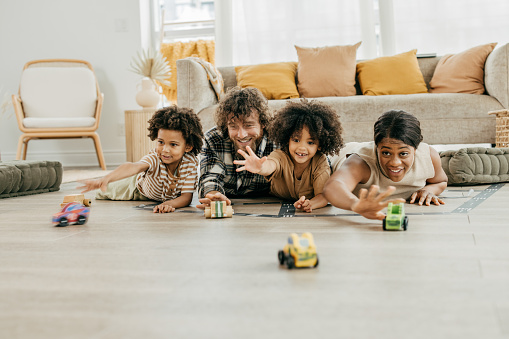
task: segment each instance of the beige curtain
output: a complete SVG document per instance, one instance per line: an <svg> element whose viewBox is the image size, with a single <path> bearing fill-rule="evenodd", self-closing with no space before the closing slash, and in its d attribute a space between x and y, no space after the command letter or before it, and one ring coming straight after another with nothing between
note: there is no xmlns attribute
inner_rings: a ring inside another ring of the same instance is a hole
<svg viewBox="0 0 509 339"><path fill-rule="evenodd" d="M163 43L160 50L169 63L172 70L170 78L171 86L166 86L162 85L163 91L164 94L169 101L176 103L177 99L177 81L176 60L182 59L188 57L198 57L215 65L215 42L212 40L199 40L197 41L167 43Z"/></svg>

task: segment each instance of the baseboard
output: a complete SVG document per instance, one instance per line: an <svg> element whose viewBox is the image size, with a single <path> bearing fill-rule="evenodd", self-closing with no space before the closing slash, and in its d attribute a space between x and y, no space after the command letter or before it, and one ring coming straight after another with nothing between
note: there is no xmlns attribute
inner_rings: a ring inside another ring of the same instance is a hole
<svg viewBox="0 0 509 339"><path fill-rule="evenodd" d="M27 160L49 160L61 162L64 167L99 167L97 156L95 152L72 152L28 152L27 156ZM103 151L105 162L108 167L115 167L125 162L126 162L126 154L125 150ZM0 156L2 161L6 161L15 160L17 154L13 152L1 152Z"/></svg>

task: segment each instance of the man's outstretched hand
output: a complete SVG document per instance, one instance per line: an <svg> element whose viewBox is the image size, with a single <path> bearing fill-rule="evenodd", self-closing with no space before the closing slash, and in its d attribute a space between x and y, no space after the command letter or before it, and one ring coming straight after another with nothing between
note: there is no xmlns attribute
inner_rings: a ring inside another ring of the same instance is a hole
<svg viewBox="0 0 509 339"><path fill-rule="evenodd" d="M231 205L231 201L223 194L219 192L215 192L217 193L210 193L206 194L204 198L198 200L201 204L195 206L200 209L205 209L205 207L210 206L212 200L213 201L226 201L226 205Z"/></svg>

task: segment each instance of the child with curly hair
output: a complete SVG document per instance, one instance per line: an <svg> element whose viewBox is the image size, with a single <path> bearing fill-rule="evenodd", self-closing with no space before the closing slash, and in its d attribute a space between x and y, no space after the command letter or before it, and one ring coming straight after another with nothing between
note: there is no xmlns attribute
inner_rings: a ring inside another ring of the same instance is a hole
<svg viewBox="0 0 509 339"><path fill-rule="evenodd" d="M83 181L79 189L84 189L82 193L97 189L103 191L96 194L96 199L123 200L153 200L163 202L153 208L153 213L166 213L173 212L177 208L188 206L191 203L197 180L197 168L198 164L197 155L202 146L203 132L200 120L192 109L178 107L174 105L157 110L149 122L149 138L158 142L156 148L137 162L128 162L121 165L109 174L100 179Z"/></svg>
<svg viewBox="0 0 509 339"><path fill-rule="evenodd" d="M238 165L243 165L236 170L262 174L270 183L270 193L282 199L295 200L294 207L307 212L326 206L327 202L322 193L324 185L330 176L331 169L326 155L332 155L338 153L343 144L342 133L342 127L337 114L330 106L319 102L303 100L290 102L276 113L275 117L269 128L269 137L282 149L273 151L270 155L260 158L247 146L247 152L240 149L237 151L246 159L233 161Z"/></svg>

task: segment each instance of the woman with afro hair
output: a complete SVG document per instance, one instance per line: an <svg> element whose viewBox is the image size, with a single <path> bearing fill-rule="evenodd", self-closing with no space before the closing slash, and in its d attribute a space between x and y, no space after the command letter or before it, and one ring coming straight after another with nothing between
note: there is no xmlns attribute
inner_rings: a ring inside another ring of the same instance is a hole
<svg viewBox="0 0 509 339"><path fill-rule="evenodd" d="M337 154L343 145L342 132L342 127L337 114L330 106L319 102L302 99L298 101L291 101L276 113L275 117L268 129L270 139L280 146L281 150L275 150L267 157L258 158L251 149L247 147L247 153L242 150L238 151L246 160L235 160L235 164L242 165L237 171L245 170L263 175L270 183L270 193L278 198L295 200L294 207L309 213L328 204L322 193L323 188L331 173L331 169L326 155Z"/></svg>
<svg viewBox="0 0 509 339"><path fill-rule="evenodd" d="M172 212L177 208L188 206L191 202L196 185L198 160L197 155L202 146L203 133L200 121L196 114L191 109L178 107L174 105L157 110L149 121L149 138L156 141L156 148L136 163L126 162L104 177L96 180L89 180L82 182L83 193L99 188L103 192L97 192L96 199L122 200L154 200L162 203L153 208L153 213L167 213Z"/></svg>

